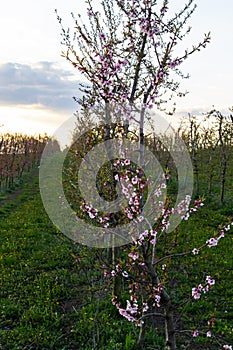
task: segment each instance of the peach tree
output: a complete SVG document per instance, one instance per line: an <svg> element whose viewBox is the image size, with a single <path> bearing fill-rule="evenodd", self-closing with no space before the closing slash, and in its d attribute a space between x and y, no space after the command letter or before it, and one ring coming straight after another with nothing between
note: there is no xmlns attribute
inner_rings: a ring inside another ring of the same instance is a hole
<svg viewBox="0 0 233 350"><path fill-rule="evenodd" d="M147 168L154 159L148 159L146 127L159 129L161 119L154 117L152 110L164 111L172 116L174 109L168 108L169 101L186 94L180 90L180 80L189 77L181 71L182 63L195 53L206 47L210 40L210 33L206 34L200 42L180 52L180 45L186 38L191 30L188 23L196 7L193 0L189 0L180 10L174 9L168 0L161 1L145 0L104 0L97 6L93 0L85 0L87 22L83 21L81 15L72 14L74 21L74 31L66 30L58 14L57 17L62 29L62 43L66 46L62 55L71 63L83 80L79 87L83 97L75 98L81 107L77 115L78 125L76 131L88 126L89 130L83 139L77 141L77 132L74 136L74 142L71 148L72 158L68 180L73 186L73 192L78 189L73 177L77 169L75 159L80 166L81 159L97 144L104 143L104 148L98 151L97 158L106 150L106 161L95 181L98 192L110 202L121 194L125 202L118 202L118 212L112 213L108 210L100 210L90 201L81 198L80 192L76 206L86 219L97 227L103 227L106 232L111 232L115 227L128 229L128 242L117 244L113 233L111 241L112 255L111 263L106 263L105 276L114 282L118 287L114 289L112 301L122 316L140 328L137 345L138 349L143 349L148 327L157 319L161 319L164 327L164 349L169 350L176 350L176 324L174 312L177 306L173 301L166 285L165 270L172 258L188 255L198 255L200 250L217 245L219 241L230 228L230 224L225 225L216 236L187 251L174 252L178 242L175 217L187 221L190 214L203 205L202 201L197 198L190 207L191 194L186 188L185 182L191 174L177 171L177 175L181 175L184 180L179 188L184 198L177 200L174 207L171 199L167 197L167 186L169 182L169 171L165 169L159 172L153 171L158 164L147 175ZM199 299L213 287L215 280L210 275L206 275L205 280L190 288L190 297L179 305L180 308L189 301ZM183 146L174 134L174 143L171 150L175 158L182 151ZM98 174L95 168L97 163L87 156L85 160L91 173ZM137 152L138 160L130 157L131 146L134 140L134 156ZM78 183L88 187L88 174ZM200 330L191 330L193 338L199 335ZM211 327L206 331L207 337L211 336ZM231 349L231 345L223 345L224 349ZM120 253L119 249L120 245L125 246ZM149 209L145 209L149 200ZM118 283L123 278L124 284ZM180 159L184 164L186 159ZM75 195L71 198L75 201Z"/></svg>

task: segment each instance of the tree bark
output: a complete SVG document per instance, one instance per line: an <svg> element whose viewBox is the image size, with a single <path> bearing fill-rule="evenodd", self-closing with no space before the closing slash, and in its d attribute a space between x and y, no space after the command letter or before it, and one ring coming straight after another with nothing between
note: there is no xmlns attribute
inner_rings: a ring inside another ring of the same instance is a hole
<svg viewBox="0 0 233 350"><path fill-rule="evenodd" d="M173 309L172 305L171 300L167 300L169 301L166 301L164 306L165 322L165 338L166 342L165 346L165 350L175 350L176 348L175 330L174 323L173 313Z"/></svg>
<svg viewBox="0 0 233 350"><path fill-rule="evenodd" d="M161 304L164 308L165 324L165 335L166 337L165 350L175 350L176 348L175 326L174 322L173 313L173 308L170 296L169 295L165 289L162 289L161 294ZM150 257L146 250L146 247L142 245L141 249L143 254L144 261L149 273L150 274L155 285L157 286L160 282L159 278L150 258Z"/></svg>

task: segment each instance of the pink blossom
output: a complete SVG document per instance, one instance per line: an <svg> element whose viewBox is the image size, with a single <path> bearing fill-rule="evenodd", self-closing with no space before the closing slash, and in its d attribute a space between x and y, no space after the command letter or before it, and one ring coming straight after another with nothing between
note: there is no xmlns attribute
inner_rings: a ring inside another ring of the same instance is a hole
<svg viewBox="0 0 233 350"><path fill-rule="evenodd" d="M145 323L144 322L143 320L139 320L140 321L137 321L136 325L139 327L143 327L141 326Z"/></svg>
<svg viewBox="0 0 233 350"><path fill-rule="evenodd" d="M189 219L190 215L191 214L187 213L183 216L182 215L182 219L187 220Z"/></svg>
<svg viewBox="0 0 233 350"><path fill-rule="evenodd" d="M221 229L220 234L218 238L218 239L223 238L224 238L224 231L222 230Z"/></svg>
<svg viewBox="0 0 233 350"><path fill-rule="evenodd" d="M147 303L143 303L143 312L149 311L148 310L149 308Z"/></svg>
<svg viewBox="0 0 233 350"><path fill-rule="evenodd" d="M212 336L211 331L209 331L206 333L207 337L211 337Z"/></svg>
<svg viewBox="0 0 233 350"><path fill-rule="evenodd" d="M153 230L150 230L151 237L152 236L156 236L157 235L157 231Z"/></svg>
<svg viewBox="0 0 233 350"><path fill-rule="evenodd" d="M169 67L172 68L176 67L177 64L176 61L171 62L169 63Z"/></svg>
<svg viewBox="0 0 233 350"><path fill-rule="evenodd" d="M139 257L139 253L137 252L132 252L127 255L134 260L134 261L138 259Z"/></svg>
<svg viewBox="0 0 233 350"><path fill-rule="evenodd" d="M127 314L127 315L124 316L129 320L127 321L133 322L137 322L137 320L132 316Z"/></svg>
<svg viewBox="0 0 233 350"><path fill-rule="evenodd" d="M134 206L131 206L131 210L134 212L138 212L137 211Z"/></svg>
<svg viewBox="0 0 233 350"><path fill-rule="evenodd" d="M194 299L200 299L201 294L200 293L198 289L196 288L192 288L192 295Z"/></svg>
<svg viewBox="0 0 233 350"><path fill-rule="evenodd" d="M138 182L138 178L136 176L132 178L131 181L133 184L137 184Z"/></svg>
<svg viewBox="0 0 233 350"><path fill-rule="evenodd" d="M91 17L95 14L93 12L90 8L88 11L88 16Z"/></svg>
<svg viewBox="0 0 233 350"><path fill-rule="evenodd" d="M105 34L104 33L100 33L100 37L101 39L105 39Z"/></svg>
<svg viewBox="0 0 233 350"><path fill-rule="evenodd" d="M125 196L127 194L128 196L128 190L125 186L122 191L122 192Z"/></svg>
<svg viewBox="0 0 233 350"><path fill-rule="evenodd" d="M210 239L206 241L207 246L210 247L217 246L218 242L218 239L212 238L210 238Z"/></svg>
<svg viewBox="0 0 233 350"><path fill-rule="evenodd" d="M130 205L134 204L134 202L132 198L130 198L128 202L129 206Z"/></svg>
<svg viewBox="0 0 233 350"><path fill-rule="evenodd" d="M133 190L134 188L134 186L130 183L128 184L127 185L127 186L129 190ZM128 178L127 176L127 180L128 182Z"/></svg>
<svg viewBox="0 0 233 350"><path fill-rule="evenodd" d="M137 313L138 309L138 307L137 303L134 303L131 307L131 304L129 300L127 300L127 306L126 311L131 312L129 313L133 314Z"/></svg>
<svg viewBox="0 0 233 350"><path fill-rule="evenodd" d="M133 214L129 212L127 215L129 219L133 219Z"/></svg>
<svg viewBox="0 0 233 350"><path fill-rule="evenodd" d="M130 197L129 193L125 192L127 193L124 193L125 198L128 198L126 199L130 198Z"/></svg>
<svg viewBox="0 0 233 350"><path fill-rule="evenodd" d="M128 317L128 314L126 310L121 308L118 308L119 312L122 316L126 317L126 314Z"/></svg>
<svg viewBox="0 0 233 350"><path fill-rule="evenodd" d="M155 192L155 195L158 197L160 197L162 194L161 190L159 189L158 188Z"/></svg>
<svg viewBox="0 0 233 350"><path fill-rule="evenodd" d="M210 277L212 276L207 276L206 279L206 281L210 286L215 284L215 280Z"/></svg>
<svg viewBox="0 0 233 350"><path fill-rule="evenodd" d="M180 60L177 60L170 62L169 66L171 69L176 67L182 63L182 61Z"/></svg>
<svg viewBox="0 0 233 350"><path fill-rule="evenodd" d="M199 334L200 333L196 330L194 331L192 331L192 333L193 337L197 337Z"/></svg>
<svg viewBox="0 0 233 350"><path fill-rule="evenodd" d="M154 299L157 305L157 307L160 307L160 303L161 297L159 295L155 295Z"/></svg>
<svg viewBox="0 0 233 350"><path fill-rule="evenodd" d="M154 238L150 240L151 245L152 244L156 244L156 239Z"/></svg>
<svg viewBox="0 0 233 350"><path fill-rule="evenodd" d="M142 243L143 242L145 238L149 235L149 231L147 230L146 230L140 234L139 239Z"/></svg>
<svg viewBox="0 0 233 350"><path fill-rule="evenodd" d="M225 345L224 344L223 349L228 350L232 350L232 346L230 345Z"/></svg>
<svg viewBox="0 0 233 350"><path fill-rule="evenodd" d="M123 267L119 264L117 264L116 267L116 271L119 272L122 268Z"/></svg>
<svg viewBox="0 0 233 350"><path fill-rule="evenodd" d="M128 273L125 271L123 271L122 274L123 277L127 278L128 277Z"/></svg>
<svg viewBox="0 0 233 350"><path fill-rule="evenodd" d="M95 216L92 212L88 212L89 216L91 219L95 218Z"/></svg>
<svg viewBox="0 0 233 350"><path fill-rule="evenodd" d="M195 255L199 254L199 250L195 248L192 250L193 255L194 254Z"/></svg>
<svg viewBox="0 0 233 350"><path fill-rule="evenodd" d="M116 305L117 300L117 296L114 296L112 299L112 304L115 305Z"/></svg>

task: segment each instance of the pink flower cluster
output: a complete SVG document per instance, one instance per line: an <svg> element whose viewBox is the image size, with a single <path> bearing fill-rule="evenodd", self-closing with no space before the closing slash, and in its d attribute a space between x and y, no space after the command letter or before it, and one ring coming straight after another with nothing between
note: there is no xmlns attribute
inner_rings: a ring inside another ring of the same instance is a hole
<svg viewBox="0 0 233 350"><path fill-rule="evenodd" d="M200 283L199 285L196 289L196 287L192 288L192 297L195 299L200 299L202 291L203 293L207 293L210 289L215 283L215 280L213 279L209 276L207 276L206 279L206 284L204 288Z"/></svg>
<svg viewBox="0 0 233 350"><path fill-rule="evenodd" d="M95 68L95 74L92 79L95 84L98 80L98 88L99 92L104 98L108 98L111 101L115 100L115 97L116 91L119 98L119 95L122 100L126 100L128 92L128 88L126 84L124 84L121 78L120 82L119 79L118 74L122 71L123 67L128 65L127 59L117 59L117 60L113 58L113 51L109 47L107 43L106 35L102 33L100 38L102 41L106 40L106 45L102 44L103 53L98 54L96 67Z"/></svg>
<svg viewBox="0 0 233 350"><path fill-rule="evenodd" d="M152 298L153 301L154 299L154 303L155 302L153 306L155 306L160 307L161 295L161 293L164 288L165 287L161 285L163 284L159 284L158 287L153 287Z"/></svg>
<svg viewBox="0 0 233 350"><path fill-rule="evenodd" d="M127 305L125 309L121 307L122 306L118 303L117 302L117 297L113 297L112 300L112 304L116 306L120 314L124 317L129 321L135 323L135 325L139 326L140 327L143 325L144 321L136 318L135 315L137 315L139 311L138 302L137 304L137 299L135 299L132 301L132 305L131 302L128 300L126 301ZM143 309L147 310L147 306L144 302L143 307Z"/></svg>
<svg viewBox="0 0 233 350"><path fill-rule="evenodd" d="M181 64L182 64L182 60L178 59L177 59L173 61L172 60L169 64L169 66L172 70L172 68L175 68Z"/></svg>
<svg viewBox="0 0 233 350"><path fill-rule="evenodd" d="M150 241L150 243L155 244L156 242L156 238L157 232L154 230L146 230L140 234L138 238L134 240L135 244L141 246L145 240L146 239Z"/></svg>
<svg viewBox="0 0 233 350"><path fill-rule="evenodd" d="M189 207L191 199L191 196L190 195L186 195L185 199L178 204L177 209L178 214L180 214L183 219L188 220L189 216Z"/></svg>
<svg viewBox="0 0 233 350"><path fill-rule="evenodd" d="M130 165L130 159L126 159L124 160L115 160L114 165L118 171L118 174L115 175L115 180L119 182L121 186L123 195L128 199L128 207L124 208L124 211L127 216L131 220L140 215L141 209L141 202L143 194L144 189L148 182L141 176L141 169L136 168L136 174L131 170L124 168Z"/></svg>
<svg viewBox="0 0 233 350"><path fill-rule="evenodd" d="M139 253L137 252L131 252L127 255L135 261L139 258Z"/></svg>
<svg viewBox="0 0 233 350"><path fill-rule="evenodd" d="M193 338L194 337L200 336L199 335L199 334L198 330L196 330L192 331Z"/></svg>
<svg viewBox="0 0 233 350"><path fill-rule="evenodd" d="M134 293L134 292L138 290L137 284L133 289L133 285L130 285L131 302L128 300L126 301L127 305L125 309L121 307L121 305L117 302L117 298L116 296L112 298L112 304L116 306L120 314L124 317L129 321L140 327L142 326L144 322L141 317L143 313L147 312L149 309L148 303L147 302L143 302L141 307L139 309L137 298ZM153 291L151 295L151 299L153 302L153 306L155 306L160 307L161 293L164 287L160 284L157 288L153 287Z"/></svg>
<svg viewBox="0 0 233 350"><path fill-rule="evenodd" d="M193 337L197 337L199 336L199 332L198 330L194 330L193 332L192 330L192 335ZM232 350L232 346L230 345L223 345L223 349L226 350ZM206 336L208 337L212 337L211 331L207 331Z"/></svg>
<svg viewBox="0 0 233 350"><path fill-rule="evenodd" d="M142 16L140 20L140 24L139 25L142 32L147 34L150 39L159 33L158 21L155 19L150 20L150 22L146 17Z"/></svg>
<svg viewBox="0 0 233 350"><path fill-rule="evenodd" d="M233 222L230 224L226 224L219 232L217 237L213 237L207 240L205 245L204 245L198 248L200 249L194 248L192 251L193 254L195 255L199 254L199 250L207 246L210 248L218 245L220 239L225 237L225 232L229 231L231 227L232 225L233 227Z"/></svg>
<svg viewBox="0 0 233 350"><path fill-rule="evenodd" d="M120 274L120 272L122 276L126 278L130 276L129 275L125 270L123 272L122 267L120 264L117 264L114 271L113 269L110 274L113 277ZM105 277L108 277L109 275L106 271L105 273Z"/></svg>
<svg viewBox="0 0 233 350"><path fill-rule="evenodd" d="M84 212L88 213L88 214L91 219L95 219L97 222L98 223L102 224L104 228L107 228L109 225L109 220L110 220L108 215L102 216L101 217L98 213L98 209L91 207L93 206L85 202L80 206L80 209Z"/></svg>
<svg viewBox="0 0 233 350"><path fill-rule="evenodd" d="M230 224L228 224L223 227L219 232L219 234L217 238L213 237L207 240L206 243L208 247L210 247L217 246L219 242L219 241L222 237L223 239L225 235L224 234L224 230L225 232L230 230L231 226L232 224L233 226L233 222Z"/></svg>
<svg viewBox="0 0 233 350"><path fill-rule="evenodd" d="M199 335L199 331L198 330L194 330L193 332L192 330L192 336L194 337L198 337ZM211 336L212 338L212 334L210 330L209 329L206 333L206 336L210 338Z"/></svg>
<svg viewBox="0 0 233 350"><path fill-rule="evenodd" d="M125 263L125 267L118 264L110 275L112 276L119 275L124 277L131 281L129 285L129 293L130 297L125 308L120 305L114 297L113 303L118 309L120 314L128 320L138 326L142 326L143 322L143 316L149 309L149 305L159 308L161 304L161 293L164 287L160 283L156 287L152 284L146 283L148 274L147 268L140 251L143 251L143 247L149 248L149 243L156 244L160 235L169 225L169 219L170 215L176 212L184 219L188 220L189 214L197 211L203 204L201 200L196 200L191 208L190 205L191 197L187 195L184 200L180 202L176 209L166 207L162 201L160 206L161 212L156 229L145 229L139 233L137 238L134 239L134 246L128 254L129 261ZM145 183L140 187L141 178L138 174L132 173L127 169L124 173L117 175L116 180L121 182L122 186L122 191L128 200L129 207L127 213L133 213L138 214L138 212L131 211L131 206L140 208L140 204L141 195L140 190L143 190ZM215 279L208 275L206 278L205 285L200 284L196 287L192 288L192 298L196 300L200 299L202 294L208 293L215 284ZM219 239L224 237L224 232L230 230L232 225L228 224L221 229L217 238L210 239L202 246L191 251L194 255L198 254L200 249L209 246L214 246ZM155 194L157 198L161 197L166 186L164 179L168 179L166 175L160 185L155 188ZM146 301L139 307L140 290L141 285L145 286ZM126 165L130 165L130 160L117 160L114 165L119 166L124 168ZM206 337L212 337L212 333L210 329L214 320L212 318L208 323L208 328L206 331ZM199 330L194 330L192 332L193 338L199 336ZM225 345L225 349L232 349L230 345ZM162 265L162 271L166 270L166 265ZM132 190L135 194L132 196Z"/></svg>

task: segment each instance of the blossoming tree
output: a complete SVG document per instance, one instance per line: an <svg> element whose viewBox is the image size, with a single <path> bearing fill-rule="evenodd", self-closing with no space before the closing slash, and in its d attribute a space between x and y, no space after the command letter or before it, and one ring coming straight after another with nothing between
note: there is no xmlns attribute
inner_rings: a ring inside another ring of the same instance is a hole
<svg viewBox="0 0 233 350"><path fill-rule="evenodd" d="M148 223L148 230L143 224L148 220L144 215L144 205L148 195L147 187L151 179L147 179L144 173L146 160L145 153L145 123L149 116L148 111L156 108L163 111L166 103L174 97L186 95L179 90L180 78L186 77L180 69L183 62L193 54L206 46L210 39L210 34L205 35L202 41L178 54L179 45L192 29L186 25L196 8L193 0L189 0L180 11L172 11L168 0L161 1L153 0L103 0L97 11L92 0L85 0L89 24L84 24L80 15L76 18L73 14L75 25L74 36L62 26L63 43L67 50L62 54L86 80L79 88L85 95L76 101L81 105L81 115L88 119L94 114L95 118L99 116L104 126L103 140L108 141L114 136L111 130L117 124L119 128L118 137L122 140L129 138L130 133L137 134L139 155L139 165L136 169L127 155L110 162L113 178L113 187L119 186L128 203L117 220L118 225L126 221L137 221L137 227L130 232L132 243L126 246L122 256L115 255L111 266L106 267L105 276L111 278L124 278L124 285L128 295L128 300L121 300L121 295L114 295L112 301L122 316L139 327L138 349L143 349L149 319L162 318L164 323L165 343L165 350L176 350L176 333L174 315L174 304L160 274L166 267L166 262L175 257L191 254L196 256L202 248L216 246L230 226L224 226L217 237L211 238L198 247L193 247L188 251L177 253L169 252L161 256L158 252L158 243L165 244L166 232L170 224L170 218L175 212L185 220L189 219L189 214L197 210L203 203L197 199L190 209L191 197L187 194L175 209L168 200L163 200L169 176L166 171L153 191L158 200L152 203L152 208L156 213L153 224ZM80 208L94 223L112 227L113 221L111 216L103 215L89 203L83 202ZM190 299L199 299L203 293L208 293L216 281L207 274L204 284L199 284L190 291ZM112 150L109 142L107 149L110 161L112 159ZM176 230L171 238L176 242ZM198 336L198 330L194 330L193 337ZM229 345L224 345L225 349L231 349ZM63 20L58 16L61 26ZM208 330L208 337L212 332Z"/></svg>

